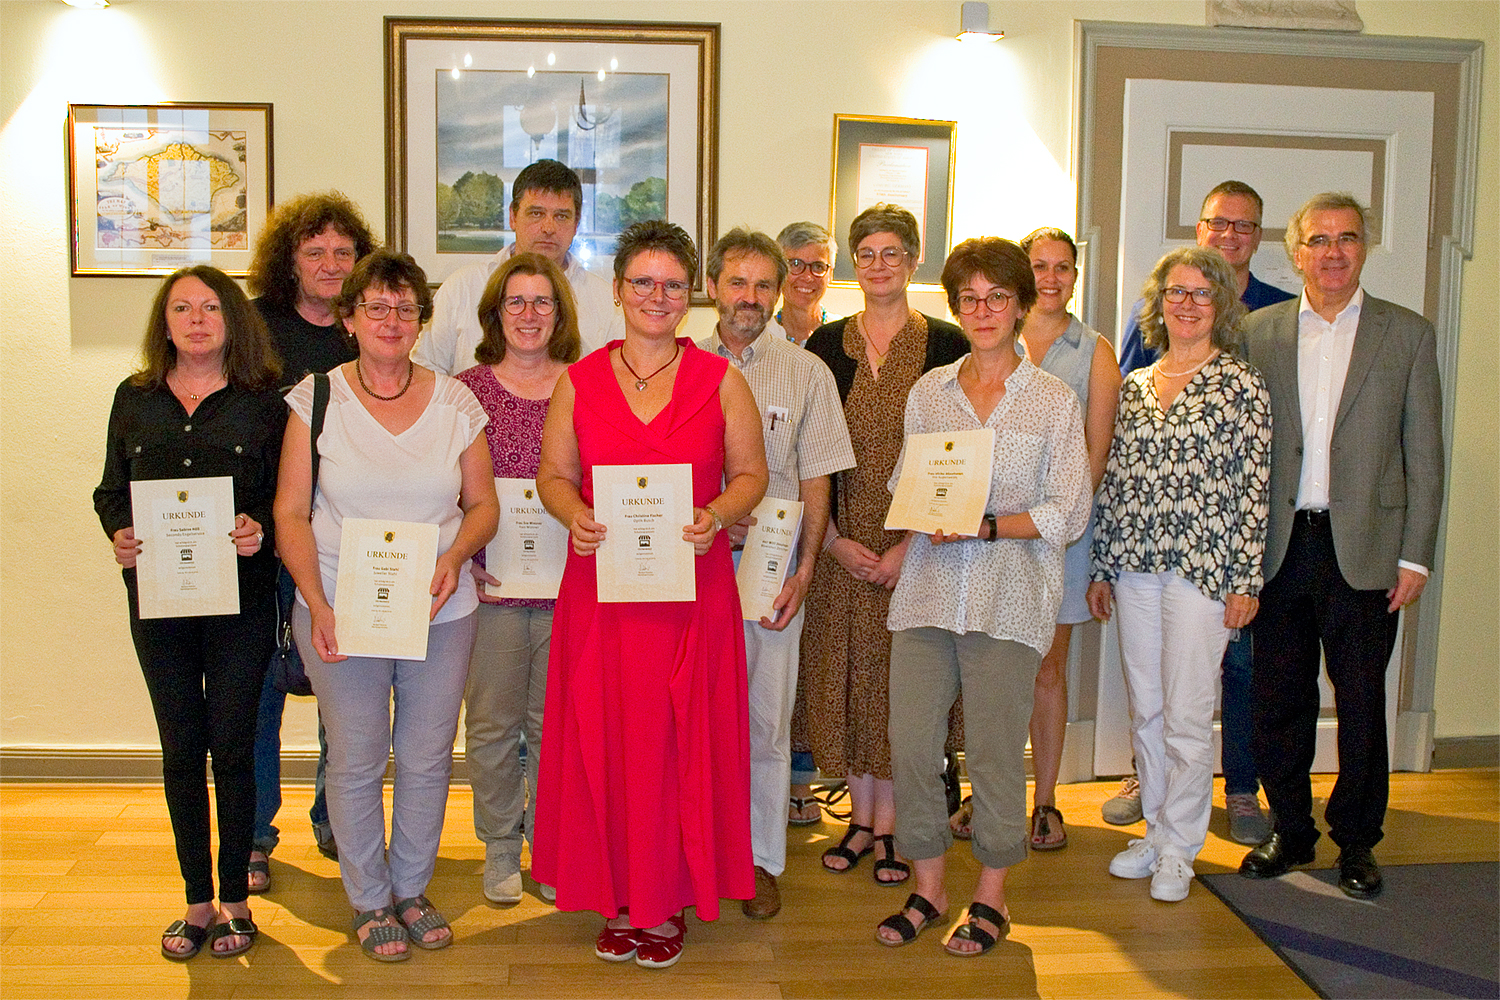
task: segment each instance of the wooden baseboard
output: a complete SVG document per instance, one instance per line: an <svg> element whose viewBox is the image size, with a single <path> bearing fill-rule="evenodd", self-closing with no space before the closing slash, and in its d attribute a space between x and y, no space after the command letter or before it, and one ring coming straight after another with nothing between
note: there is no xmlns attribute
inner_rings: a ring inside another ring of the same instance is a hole
<svg viewBox="0 0 1500 1000"><path fill-rule="evenodd" d="M17 782L142 783L161 781L161 751L156 748L75 749L69 748L12 748L0 748L0 781ZM312 784L315 778L318 755L314 750L284 750L282 754L282 782L288 784ZM455 783L468 784L467 762L462 751L455 751L452 778ZM394 772L388 767L387 778Z"/></svg>
<svg viewBox="0 0 1500 1000"><path fill-rule="evenodd" d="M1500 767L1500 736L1459 737L1437 738L1433 740L1432 766L1435 769Z"/></svg>

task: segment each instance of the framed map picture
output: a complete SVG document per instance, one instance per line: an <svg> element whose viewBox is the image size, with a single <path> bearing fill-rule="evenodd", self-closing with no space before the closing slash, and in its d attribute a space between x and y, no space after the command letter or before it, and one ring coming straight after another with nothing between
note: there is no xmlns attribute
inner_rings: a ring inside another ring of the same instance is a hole
<svg viewBox="0 0 1500 1000"><path fill-rule="evenodd" d="M616 237L634 221L665 218L683 227L704 250L717 238L718 24L473 20L386 17L387 244L412 254L436 285L464 265L491 257L515 239L507 218L515 180L523 168L543 158L563 162L580 176L582 195L577 231L570 252L598 273L608 274ZM701 278L695 276L694 302L701 300Z"/></svg>
<svg viewBox="0 0 1500 1000"><path fill-rule="evenodd" d="M210 264L234 276L247 274L251 253L272 202L272 104L173 104L139 106L69 105L66 138L70 215L70 257L73 275L162 275L193 264Z"/></svg>

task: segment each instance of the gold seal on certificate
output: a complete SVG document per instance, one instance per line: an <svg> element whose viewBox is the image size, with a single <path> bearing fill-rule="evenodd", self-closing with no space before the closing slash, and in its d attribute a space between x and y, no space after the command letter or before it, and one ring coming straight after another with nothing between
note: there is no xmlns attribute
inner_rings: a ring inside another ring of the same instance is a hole
<svg viewBox="0 0 1500 1000"><path fill-rule="evenodd" d="M142 544L137 562L138 613L141 619L235 614L239 612L237 548L229 535L235 523L233 481L231 477L135 481L130 484L133 528Z"/></svg>
<svg viewBox="0 0 1500 1000"><path fill-rule="evenodd" d="M767 496L751 511L755 522L748 531L736 574L736 579L744 620L757 622L763 617L775 622L778 612L772 607L785 582L798 542L804 504L799 501L789 501Z"/></svg>
<svg viewBox="0 0 1500 1000"><path fill-rule="evenodd" d="M502 582L499 587L485 584L487 596L510 598L557 598L570 540L568 528L546 511L539 498L534 480L496 477L495 484L501 510L497 534L486 547L486 566L489 574Z"/></svg>
<svg viewBox="0 0 1500 1000"><path fill-rule="evenodd" d="M689 464L593 467L594 519L608 527L607 535L596 551L598 599L600 603L687 601L696 600L695 552L693 544L682 537L684 527L693 523L692 470Z"/></svg>
<svg viewBox="0 0 1500 1000"><path fill-rule="evenodd" d="M343 519L338 572L335 588L335 630L339 654L357 656L425 661L432 600L430 593L439 543L439 527L432 524L352 518Z"/></svg>
<svg viewBox="0 0 1500 1000"><path fill-rule="evenodd" d="M904 446L904 457L885 524L887 530L912 530L928 534L941 530L950 534L975 534L983 517L991 486L995 437L993 427L968 431L916 434L907 437Z"/></svg>

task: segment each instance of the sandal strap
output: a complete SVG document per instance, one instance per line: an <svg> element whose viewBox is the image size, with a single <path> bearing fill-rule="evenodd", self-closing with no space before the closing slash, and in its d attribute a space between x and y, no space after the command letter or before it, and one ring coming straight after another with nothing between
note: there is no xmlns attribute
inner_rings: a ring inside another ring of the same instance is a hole
<svg viewBox="0 0 1500 1000"><path fill-rule="evenodd" d="M896 931L904 944L915 940L919 932L917 928L905 914L901 912L893 915L882 921L879 926Z"/></svg>
<svg viewBox="0 0 1500 1000"><path fill-rule="evenodd" d="M394 906L397 917L413 937L421 938L433 930L451 928L449 923L424 894L396 901ZM419 917L409 922L400 917L405 911L414 908L418 909Z"/></svg>
<svg viewBox="0 0 1500 1000"><path fill-rule="evenodd" d="M162 933L163 940L170 937L180 937L188 941L196 947L201 947L207 940L212 930L212 926L201 926L192 924L180 919L170 924Z"/></svg>
<svg viewBox="0 0 1500 1000"><path fill-rule="evenodd" d="M355 934L367 924L389 918L396 919L394 914L388 906L356 913L352 920L352 929Z"/></svg>
<svg viewBox="0 0 1500 1000"><path fill-rule="evenodd" d="M1003 927L1007 919L1004 915L985 903L974 901L969 905L968 914L971 919L976 917L990 922L998 928Z"/></svg>
<svg viewBox="0 0 1500 1000"><path fill-rule="evenodd" d="M405 927L381 924L370 929L368 934L361 944L364 950L371 951L381 945L407 942L408 936Z"/></svg>
<svg viewBox="0 0 1500 1000"><path fill-rule="evenodd" d="M227 935L252 937L258 934L258 928L251 918L233 917L229 920L217 925L218 935L222 937Z"/></svg>
<svg viewBox="0 0 1500 1000"><path fill-rule="evenodd" d="M940 918L941 914L931 902L923 896L917 893L911 893L905 903L903 909L913 909L922 914L926 921L933 921Z"/></svg>

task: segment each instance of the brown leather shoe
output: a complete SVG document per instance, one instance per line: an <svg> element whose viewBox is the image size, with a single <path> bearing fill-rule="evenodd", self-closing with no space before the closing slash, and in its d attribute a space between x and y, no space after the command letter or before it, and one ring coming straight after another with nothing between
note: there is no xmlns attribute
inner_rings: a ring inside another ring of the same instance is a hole
<svg viewBox="0 0 1500 1000"><path fill-rule="evenodd" d="M762 867L756 866L754 870L755 890L755 897L742 902L742 910L745 915L753 919L768 919L775 916L781 909L780 893L776 878Z"/></svg>

